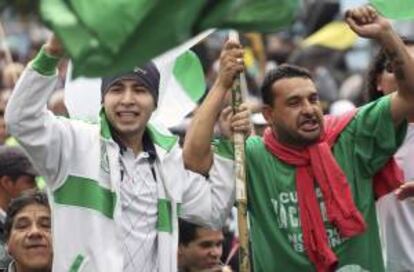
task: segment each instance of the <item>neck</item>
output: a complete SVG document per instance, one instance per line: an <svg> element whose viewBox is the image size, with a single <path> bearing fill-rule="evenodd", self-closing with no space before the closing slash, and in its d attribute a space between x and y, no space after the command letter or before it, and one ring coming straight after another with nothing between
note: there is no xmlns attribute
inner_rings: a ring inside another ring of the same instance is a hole
<svg viewBox="0 0 414 272"><path fill-rule="evenodd" d="M15 272L51 272L51 267L49 266L45 268L30 268L24 267L18 264L19 263L14 263Z"/></svg>
<svg viewBox="0 0 414 272"><path fill-rule="evenodd" d="M277 133L276 129L273 128L272 131L273 136L283 145L291 149L302 150L306 148L311 145L310 143L298 141L287 135L286 136L286 137L281 136Z"/></svg>
<svg viewBox="0 0 414 272"><path fill-rule="evenodd" d="M135 155L138 155L142 150L142 136L144 135L134 135L136 136L126 137L122 137L121 139L123 143L124 143L126 147L131 148Z"/></svg>
<svg viewBox="0 0 414 272"><path fill-rule="evenodd" d="M135 155L137 155L142 151L143 147L142 143L143 139L143 133L142 133L131 136L125 135L124 135L120 137L120 139L125 146L131 149Z"/></svg>
<svg viewBox="0 0 414 272"><path fill-rule="evenodd" d="M10 199L6 193L2 190L0 190L0 208L4 211L6 211L8 207L8 205L10 201Z"/></svg>
<svg viewBox="0 0 414 272"><path fill-rule="evenodd" d="M414 115L412 115L407 118L407 119L409 123L414 123Z"/></svg>

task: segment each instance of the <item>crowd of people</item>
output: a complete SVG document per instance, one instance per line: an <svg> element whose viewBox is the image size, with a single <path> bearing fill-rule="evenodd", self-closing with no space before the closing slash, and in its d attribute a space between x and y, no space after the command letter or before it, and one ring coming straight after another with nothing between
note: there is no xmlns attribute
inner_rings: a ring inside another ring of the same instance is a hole
<svg viewBox="0 0 414 272"><path fill-rule="evenodd" d="M344 20L359 37L370 39L379 48L366 72L367 77L346 72L341 61L325 49L316 47L298 54L299 46L286 39L283 34L266 36L266 43L259 34L245 35L241 41L222 41L220 34L193 48L201 58L206 74L208 91L190 117L190 123L170 130L149 121L159 102L160 72L152 61L126 72L101 78L101 109L97 123L71 119L64 104L65 50L58 37L52 34L28 63L3 62L0 99L0 270L12 272L41 271L181 271L238 271L237 258L238 241L233 210L235 199L233 133L242 133L246 138L245 147L249 225L252 271L396 271L412 271L413 264L414 202L409 198L414 196L414 173L412 169L414 118L414 68L413 41L408 37L401 37L387 20L369 5L348 10ZM247 74L248 100L232 112L230 91L238 75L243 72ZM336 64L334 69L316 57L327 53Z"/></svg>

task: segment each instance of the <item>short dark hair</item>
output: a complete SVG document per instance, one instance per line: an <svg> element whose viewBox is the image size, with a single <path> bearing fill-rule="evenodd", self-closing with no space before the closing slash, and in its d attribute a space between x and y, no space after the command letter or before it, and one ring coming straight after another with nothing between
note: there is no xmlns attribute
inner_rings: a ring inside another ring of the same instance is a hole
<svg viewBox="0 0 414 272"><path fill-rule="evenodd" d="M197 228L198 228L202 227L198 225L179 218L179 244L182 245L187 246L191 241L195 240Z"/></svg>
<svg viewBox="0 0 414 272"><path fill-rule="evenodd" d="M364 97L367 103L375 100L383 96L384 94L378 91L377 84L377 77L386 69L389 64L389 60L384 48L380 48L375 55L369 66L366 76L366 90L364 94ZM410 46L414 45L414 39L412 38L402 36L401 38L406 46Z"/></svg>
<svg viewBox="0 0 414 272"><path fill-rule="evenodd" d="M272 85L277 81L286 78L291 78L298 77L305 78L313 80L311 73L305 68L298 66L290 64L283 64L275 69L269 71L266 75L261 88L261 92L264 105L265 104L272 106L274 99L274 95L272 91Z"/></svg>
<svg viewBox="0 0 414 272"><path fill-rule="evenodd" d="M5 237L7 241L10 236L13 223L16 216L19 212L27 206L33 204L37 204L42 205L50 209L47 194L37 189L29 190L24 192L18 197L11 201L8 207L7 212L4 229Z"/></svg>
<svg viewBox="0 0 414 272"><path fill-rule="evenodd" d="M24 175L37 176L38 174L25 152L21 147L15 146L0 146L0 176L10 176L13 180L17 177Z"/></svg>

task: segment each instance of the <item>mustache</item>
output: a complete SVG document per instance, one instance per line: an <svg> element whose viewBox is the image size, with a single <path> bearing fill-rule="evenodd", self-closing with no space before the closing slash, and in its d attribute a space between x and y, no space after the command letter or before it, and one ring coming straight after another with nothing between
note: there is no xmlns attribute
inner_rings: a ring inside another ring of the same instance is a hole
<svg viewBox="0 0 414 272"><path fill-rule="evenodd" d="M323 123L322 122L322 117L316 114L309 114L305 116L303 115L299 116L298 120L298 124L299 126L302 125L307 122L312 121L310 122L315 122L319 124Z"/></svg>

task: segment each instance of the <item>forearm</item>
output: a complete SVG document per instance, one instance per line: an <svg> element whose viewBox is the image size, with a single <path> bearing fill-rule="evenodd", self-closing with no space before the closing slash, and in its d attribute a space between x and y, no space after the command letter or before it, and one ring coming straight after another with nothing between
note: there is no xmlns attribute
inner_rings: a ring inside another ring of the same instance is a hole
<svg viewBox="0 0 414 272"><path fill-rule="evenodd" d="M215 124L222 109L223 108L226 91L224 87L216 83L210 91L201 105L197 110L192 120L190 127L187 132L184 144L183 153L184 163L187 169L206 175L207 175L211 167L213 160L213 155L211 147L211 141L213 137L214 129Z"/></svg>
<svg viewBox="0 0 414 272"><path fill-rule="evenodd" d="M65 163L70 152L71 147L67 141L63 145L63 138L69 138L69 134L64 124L49 112L46 107L48 99L55 89L57 82L56 70L57 60L44 55L44 52L40 52L36 58L30 63L21 76L17 83L6 108L5 119L9 133L15 137L30 156L33 162L42 175L45 176L48 182L55 181L58 174L58 163ZM69 149L62 153L62 146Z"/></svg>
<svg viewBox="0 0 414 272"><path fill-rule="evenodd" d="M397 80L398 86L398 94L407 99L414 99L414 59L412 58L403 42L396 32L391 29L386 31L380 36L379 41L383 47L391 63L394 74Z"/></svg>

